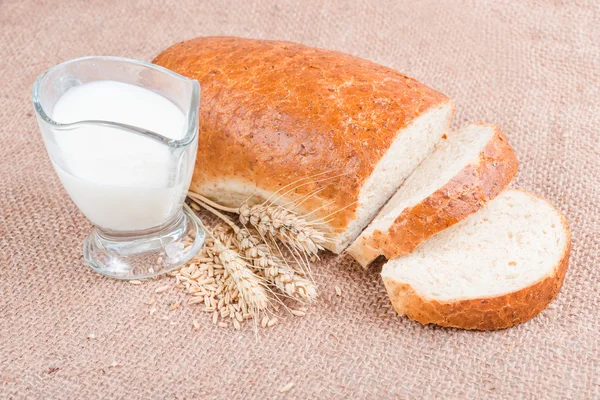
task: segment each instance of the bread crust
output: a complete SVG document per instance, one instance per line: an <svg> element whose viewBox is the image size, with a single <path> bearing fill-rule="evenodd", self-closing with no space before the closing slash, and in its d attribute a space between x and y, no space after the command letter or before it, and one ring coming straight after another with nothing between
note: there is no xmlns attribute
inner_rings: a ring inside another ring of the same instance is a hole
<svg viewBox="0 0 600 400"><path fill-rule="evenodd" d="M395 281L389 278L382 277L393 307L398 313L423 324L434 324L446 327L452 327L473 330L494 330L507 328L529 320L539 314L557 295L563 283L568 268L568 264L571 247L571 234L567 221L561 213L561 221L567 237L561 258L551 274L542 278L534 284L517 291L498 296L452 301L440 301L426 298L409 284Z"/></svg>
<svg viewBox="0 0 600 400"><path fill-rule="evenodd" d="M447 97L409 77L369 61L338 52L314 48L289 42L245 39L232 37L201 37L176 44L155 57L154 63L201 82L201 94L199 147L190 190L207 194L224 180L241 182L248 187L255 186L263 192L273 193L290 184L292 190L285 197L294 199L309 193L319 192L302 203L305 210L315 210L314 217L319 218L331 215L328 227L342 232L355 217L360 190L401 129L425 112L450 101ZM223 204L234 207L240 204Z"/></svg>
<svg viewBox="0 0 600 400"><path fill-rule="evenodd" d="M489 141L479 154L478 158L466 166L443 186L415 206L404 209L386 232L375 230L371 236L358 239L357 243L352 245L348 252L364 267L381 254L390 259L412 252L417 246L438 233L459 222L480 209L504 190L512 180L518 169L517 156L505 137L496 125L478 123L477 125L493 127L494 132Z"/></svg>

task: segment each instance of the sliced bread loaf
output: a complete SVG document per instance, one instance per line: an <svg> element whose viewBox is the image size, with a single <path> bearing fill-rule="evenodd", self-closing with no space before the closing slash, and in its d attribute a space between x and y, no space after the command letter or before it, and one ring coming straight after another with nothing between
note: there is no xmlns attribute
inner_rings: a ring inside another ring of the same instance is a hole
<svg viewBox="0 0 600 400"><path fill-rule="evenodd" d="M561 286L567 269L570 250L570 232L565 218L546 201L526 191L507 190L478 212L434 237L420 246L411 254L389 261L383 266L382 277L393 305L397 312L423 324L431 323L443 326L485 330L506 328L528 320L535 316L555 298Z"/></svg>
<svg viewBox="0 0 600 400"><path fill-rule="evenodd" d="M496 196L506 188L516 173L518 165L516 155L497 126L484 124L472 124L450 135L439 143L434 153L422 163L409 177L376 217L347 250L361 265L366 266L377 257L383 254L389 259L411 252L421 243L443 230L457 223L478 210L488 201Z"/></svg>

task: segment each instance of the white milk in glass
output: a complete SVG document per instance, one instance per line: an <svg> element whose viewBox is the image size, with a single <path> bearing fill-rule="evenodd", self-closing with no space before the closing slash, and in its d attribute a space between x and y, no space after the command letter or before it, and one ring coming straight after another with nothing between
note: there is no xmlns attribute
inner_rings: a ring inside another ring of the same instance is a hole
<svg viewBox="0 0 600 400"><path fill-rule="evenodd" d="M91 222L102 228L117 231L137 231L162 225L177 212L188 186L172 175L177 171L175 158L171 156L169 147L156 141L130 132L104 126L84 126L73 130L56 131L56 140L63 156L62 163L53 163L58 175L72 199ZM154 92L137 86L113 81L95 81L70 88L56 103L51 117L60 124L88 120L101 120L122 123L149 130L172 139L181 139L185 134L185 117L183 112L169 100Z"/></svg>

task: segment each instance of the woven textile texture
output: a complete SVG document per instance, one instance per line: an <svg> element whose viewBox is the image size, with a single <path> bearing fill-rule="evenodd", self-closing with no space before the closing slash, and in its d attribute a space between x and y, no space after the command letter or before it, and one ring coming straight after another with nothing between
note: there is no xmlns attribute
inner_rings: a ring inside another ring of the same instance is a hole
<svg viewBox="0 0 600 400"><path fill-rule="evenodd" d="M205 398L209 399L268 398L351 398L588 399L600 397L600 5L594 1L312 1L195 1L191 0L141 1L46 1L0 0L0 398ZM29 93L38 74L59 62L86 55L113 55L148 60L175 42L202 35L226 35L287 40L350 53L399 70L454 98L457 111L454 128L472 121L494 122L505 132L519 156L520 169L514 184L546 197L569 219L574 239L570 267L560 296L539 316L525 324L497 332L471 332L420 325L393 313L377 270L364 271L348 257L326 254L315 267L321 298L304 318L289 318L255 336L250 324L240 331L215 327L208 315L190 306L168 311L169 305L182 297L175 289L157 296L158 311L151 315L145 302L164 281L150 281L138 286L104 278L82 264L81 243L91 227L67 196L50 164L34 117ZM284 394L278 390L292 381L295 387ZM199 332L192 329L193 318L201 323Z"/></svg>

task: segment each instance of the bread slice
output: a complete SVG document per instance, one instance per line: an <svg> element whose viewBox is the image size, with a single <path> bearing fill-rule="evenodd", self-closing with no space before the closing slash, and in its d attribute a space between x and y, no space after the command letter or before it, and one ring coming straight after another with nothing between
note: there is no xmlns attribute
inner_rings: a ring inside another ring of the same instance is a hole
<svg viewBox="0 0 600 400"><path fill-rule="evenodd" d="M242 202L261 203L266 200L290 208L316 221L329 239L325 246L338 254L352 243L415 168L429 155L448 128L454 109L449 98L405 75L374 63L342 53L287 42L227 37L201 37L176 44L158 55L153 62L200 82L202 90L200 136L195 167L190 189L225 206L238 208Z"/></svg>
<svg viewBox="0 0 600 400"><path fill-rule="evenodd" d="M347 250L361 265L365 266L382 254L391 259L414 250L418 245L439 232L457 223L478 210L507 187L517 171L518 163L514 152L496 125L480 124L470 125L449 135L447 139L440 142L432 155L420 164L376 217Z"/></svg>
<svg viewBox="0 0 600 400"><path fill-rule="evenodd" d="M382 277L393 306L397 312L421 323L468 329L490 330L506 328L528 320L535 316L555 298L561 286L567 269L570 250L570 230L564 217L545 200L525 191L517 190L507 190L489 203L486 207L459 223L437 235L417 248L413 253L387 262L383 268Z"/></svg>

